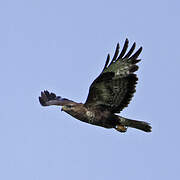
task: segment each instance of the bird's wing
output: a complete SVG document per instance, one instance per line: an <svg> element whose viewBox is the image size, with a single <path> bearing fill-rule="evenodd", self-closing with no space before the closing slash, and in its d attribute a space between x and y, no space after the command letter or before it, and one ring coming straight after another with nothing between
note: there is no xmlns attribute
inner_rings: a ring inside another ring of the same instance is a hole
<svg viewBox="0 0 180 180"><path fill-rule="evenodd" d="M135 48L136 44L134 43L128 52L127 51L129 41L126 39L124 46L121 52L119 54L119 42L117 45L116 50L114 56L110 63L110 55L108 54L106 62L104 68L102 72L94 81L91 85L89 91L89 93L87 99L85 103L85 106L90 107L94 106L109 110L113 113L118 113L125 107L127 107L134 94L136 85L138 79L135 73L134 75L134 72L138 70L138 66L136 65L140 60L141 59L137 59L142 50L142 46L133 54L132 54Z"/></svg>
<svg viewBox="0 0 180 180"><path fill-rule="evenodd" d="M45 91L41 92L41 96L39 97L39 101L42 106L50 106L52 105L63 106L65 105L74 103L74 102L65 98L59 97L61 96L55 96L57 95L53 93L49 93L46 89Z"/></svg>

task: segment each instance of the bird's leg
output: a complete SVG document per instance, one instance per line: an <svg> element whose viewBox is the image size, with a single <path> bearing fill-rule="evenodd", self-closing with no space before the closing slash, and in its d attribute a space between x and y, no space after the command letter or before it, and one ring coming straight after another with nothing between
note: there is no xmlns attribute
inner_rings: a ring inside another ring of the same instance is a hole
<svg viewBox="0 0 180 180"><path fill-rule="evenodd" d="M127 127L126 127L122 125L116 125L115 129L118 131L123 133L127 131Z"/></svg>

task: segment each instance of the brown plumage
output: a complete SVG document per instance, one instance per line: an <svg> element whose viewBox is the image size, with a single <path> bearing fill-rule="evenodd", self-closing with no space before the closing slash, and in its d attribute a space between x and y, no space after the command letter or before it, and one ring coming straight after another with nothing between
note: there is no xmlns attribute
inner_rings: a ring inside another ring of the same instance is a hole
<svg viewBox="0 0 180 180"><path fill-rule="evenodd" d="M114 55L110 63L110 55L108 54L106 62L102 72L93 82L90 87L88 96L86 101L84 104L75 102L61 97L47 91L41 92L41 97L40 95L39 100L42 106L48 106L53 105L62 106L62 110L74 117L80 120L94 125L101 126L107 128L113 128L121 132L126 132L127 128L130 127L149 132L151 131L151 126L147 123L142 121L132 120L117 115L114 113L119 113L123 108L127 107L131 100L133 96L137 82L138 78L134 72L138 70L137 63L141 60L138 57L142 50L142 46L132 55L136 45L135 42L127 53L128 45L129 41L126 39L122 50L119 54L120 47L118 42Z"/></svg>

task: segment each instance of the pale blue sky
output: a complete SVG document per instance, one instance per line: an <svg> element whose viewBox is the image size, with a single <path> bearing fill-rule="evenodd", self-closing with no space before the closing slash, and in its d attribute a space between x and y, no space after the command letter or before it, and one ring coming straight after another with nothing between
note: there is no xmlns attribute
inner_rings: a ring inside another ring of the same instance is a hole
<svg viewBox="0 0 180 180"><path fill-rule="evenodd" d="M1 90L0 97L1 101L0 118L0 179L5 180L69 180L73 179L84 180L98 180L121 179L126 180L179 179L180 146L179 135L180 122L179 115L180 86L179 82L180 76L179 72L180 64L180 5L179 1L154 0L148 1L140 0L132 1L128 0L124 1L119 0L99 1L95 0L87 1L83 0L69 1L53 0L49 1L43 0L7 0L0 2L0 74ZM123 111L122 115L129 118L148 121L152 124L153 132L149 134L132 129L128 129L127 133L121 134L114 130L109 130L83 123L62 112L56 107L42 108L37 100L41 90L47 89L60 95L74 100L78 102L84 102L87 96L89 86L103 68L107 53L113 54L117 43L120 42L121 48L125 38L129 38L131 45L135 40L138 47L143 46L142 59L138 73L139 81L136 94L128 108Z"/></svg>

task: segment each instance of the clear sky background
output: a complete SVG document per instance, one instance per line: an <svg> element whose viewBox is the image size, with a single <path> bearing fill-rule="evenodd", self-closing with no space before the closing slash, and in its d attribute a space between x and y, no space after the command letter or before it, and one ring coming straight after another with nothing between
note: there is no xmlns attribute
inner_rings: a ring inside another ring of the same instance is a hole
<svg viewBox="0 0 180 180"><path fill-rule="evenodd" d="M180 87L179 83L180 76L179 72L180 64L180 4L178 0L153 0L149 1L141 0L132 1L110 0L93 0L89 1L77 0L53 0L49 1L45 0L7 0L0 2L0 96L1 103L0 114L0 180L7 180L98 180L121 179L126 180L179 179L180 163L180 122L179 113ZM85 102L89 86L102 70L108 53L113 55L117 42L122 46L127 37L131 44L135 41L138 47L143 46L142 59L138 73L139 81L136 94L128 107L120 115L130 118L148 121L152 124L153 132L148 134L134 129L129 129L124 135L116 131L90 125L79 121L60 111L59 107L41 107L38 101L39 92L46 89L64 97L72 99L78 102Z"/></svg>

